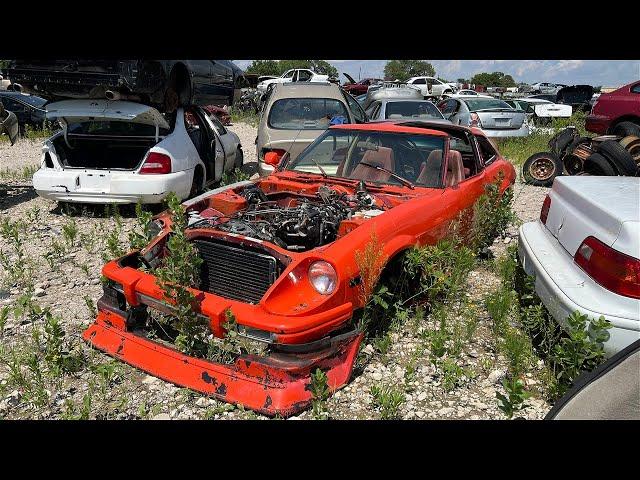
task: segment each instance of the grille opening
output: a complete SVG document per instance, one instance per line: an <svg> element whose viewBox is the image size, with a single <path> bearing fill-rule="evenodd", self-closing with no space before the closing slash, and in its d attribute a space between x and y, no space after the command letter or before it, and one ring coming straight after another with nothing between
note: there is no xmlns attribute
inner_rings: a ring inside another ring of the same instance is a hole
<svg viewBox="0 0 640 480"><path fill-rule="evenodd" d="M200 273L200 289L226 298L243 301L254 304L259 302L266 292L279 276L282 270L281 266L274 256L244 247L197 239L194 243L200 256L203 260Z"/></svg>

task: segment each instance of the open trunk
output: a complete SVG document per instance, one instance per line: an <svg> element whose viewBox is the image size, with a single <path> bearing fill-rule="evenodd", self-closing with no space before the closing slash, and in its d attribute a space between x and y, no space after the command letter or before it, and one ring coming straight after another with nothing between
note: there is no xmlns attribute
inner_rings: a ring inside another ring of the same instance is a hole
<svg viewBox="0 0 640 480"><path fill-rule="evenodd" d="M140 165L149 149L156 144L155 138L134 138L103 136L97 136L82 138L69 137L69 145L64 141L64 136L60 136L53 141L54 146L60 162L64 168L105 169L135 170Z"/></svg>

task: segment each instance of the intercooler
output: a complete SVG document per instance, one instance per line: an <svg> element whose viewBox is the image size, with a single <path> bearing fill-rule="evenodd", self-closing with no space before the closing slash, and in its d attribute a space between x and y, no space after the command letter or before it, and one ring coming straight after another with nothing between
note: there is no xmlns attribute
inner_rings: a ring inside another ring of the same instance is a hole
<svg viewBox="0 0 640 480"><path fill-rule="evenodd" d="M264 294L277 278L279 273L278 263L274 257L270 255L211 241L201 240L195 240L194 242L203 261L201 268L200 289L226 298L257 304Z"/></svg>

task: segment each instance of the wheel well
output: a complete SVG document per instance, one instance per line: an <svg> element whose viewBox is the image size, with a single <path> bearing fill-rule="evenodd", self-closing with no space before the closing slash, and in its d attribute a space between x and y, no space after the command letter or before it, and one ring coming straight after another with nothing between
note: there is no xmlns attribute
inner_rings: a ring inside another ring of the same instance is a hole
<svg viewBox="0 0 640 480"><path fill-rule="evenodd" d="M635 116L631 115L627 115L618 118L610 124L609 130L610 132L619 124L626 121L626 122L630 122L634 123L640 127L640 117Z"/></svg>
<svg viewBox="0 0 640 480"><path fill-rule="evenodd" d="M177 63L172 68L169 79L169 87L174 89L178 95L179 101L181 106L188 106L191 102L191 79L187 67L181 63Z"/></svg>

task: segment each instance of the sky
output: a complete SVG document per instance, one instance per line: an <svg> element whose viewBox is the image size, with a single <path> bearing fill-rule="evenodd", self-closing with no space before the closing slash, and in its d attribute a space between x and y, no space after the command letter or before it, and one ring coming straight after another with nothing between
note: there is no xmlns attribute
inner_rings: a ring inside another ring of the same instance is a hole
<svg viewBox="0 0 640 480"><path fill-rule="evenodd" d="M516 82L532 83L537 82L553 82L565 84L589 84L595 86L621 86L636 80L640 79L640 60L632 61L608 60L436 60L430 61L436 70L436 76L444 78L450 81L454 81L458 78L471 78L475 73L500 71L513 77ZM370 77L382 77L386 60L327 60L337 68L340 73L346 72L357 80L360 72L361 78ZM246 68L252 60L234 60L240 68Z"/></svg>

